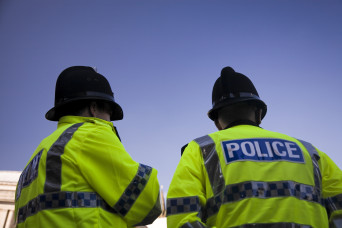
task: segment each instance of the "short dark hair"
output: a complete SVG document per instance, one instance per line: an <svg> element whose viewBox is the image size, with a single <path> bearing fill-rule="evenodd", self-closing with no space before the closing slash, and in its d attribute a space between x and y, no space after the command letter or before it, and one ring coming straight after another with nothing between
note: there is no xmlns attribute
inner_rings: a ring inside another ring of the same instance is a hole
<svg viewBox="0 0 342 228"><path fill-rule="evenodd" d="M101 111L105 111L109 113L111 113L112 112L111 107L108 103L108 102L101 100L78 100L80 101L71 102L71 103L66 105L59 111L58 115L62 117L63 116L71 115L74 116L80 116L85 110L89 108L89 107L92 102L96 102L97 108Z"/></svg>

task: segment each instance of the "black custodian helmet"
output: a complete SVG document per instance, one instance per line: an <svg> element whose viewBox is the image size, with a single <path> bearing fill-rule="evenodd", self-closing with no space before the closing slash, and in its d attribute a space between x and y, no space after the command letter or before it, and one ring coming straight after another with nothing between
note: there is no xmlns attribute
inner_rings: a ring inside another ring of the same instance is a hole
<svg viewBox="0 0 342 228"><path fill-rule="evenodd" d="M221 70L221 75L216 81L213 88L212 95L212 109L208 113L209 119L213 120L217 119L217 112L220 108L234 104L247 101L251 101L256 103L262 110L262 120L266 114L267 110L267 106L260 98L257 91L252 82L248 77L240 73L236 72L230 67L226 67Z"/></svg>
<svg viewBox="0 0 342 228"><path fill-rule="evenodd" d="M108 102L111 106L112 110L112 114L110 118L111 121L115 120L119 120L123 119L123 113L122 109L119 104L115 103L114 96L109 83L106 78L102 75L96 72L92 67L84 66L73 66L64 70L59 76L56 83L55 94L55 100L54 107L47 112L45 116L48 120L54 121L58 121L60 117L60 112L65 106L77 101L84 100L100 100Z"/></svg>

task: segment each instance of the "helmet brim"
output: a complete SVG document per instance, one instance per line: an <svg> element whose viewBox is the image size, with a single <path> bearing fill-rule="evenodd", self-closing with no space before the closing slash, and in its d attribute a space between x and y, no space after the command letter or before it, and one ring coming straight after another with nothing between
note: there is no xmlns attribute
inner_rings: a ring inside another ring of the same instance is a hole
<svg viewBox="0 0 342 228"><path fill-rule="evenodd" d="M217 104L211 109L209 110L207 114L210 119L214 121L218 118L218 110L224 107L228 106L242 102L248 101L252 101L256 103L262 110L262 114L261 118L262 120L265 116L267 111L267 106L263 101L259 99L251 98L245 97L247 98L240 98L225 100Z"/></svg>
<svg viewBox="0 0 342 228"><path fill-rule="evenodd" d="M57 105L49 110L45 115L45 117L47 120L54 121L58 121L62 116L59 114L62 109L65 108L66 105L70 105L72 103L82 100L97 100L106 101L111 105L112 111L112 115L110 116L110 120L113 121L118 120L122 120L123 118L123 111L120 105L118 104L114 101L110 99L106 99L102 97L101 98L97 97L83 97L85 98L80 97L79 98L71 99L62 103L62 104Z"/></svg>

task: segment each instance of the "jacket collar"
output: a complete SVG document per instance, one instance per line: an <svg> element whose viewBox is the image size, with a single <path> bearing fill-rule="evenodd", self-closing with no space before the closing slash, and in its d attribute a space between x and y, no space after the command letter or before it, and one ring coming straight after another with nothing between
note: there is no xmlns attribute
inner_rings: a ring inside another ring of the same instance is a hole
<svg viewBox="0 0 342 228"><path fill-rule="evenodd" d="M250 125L258 127L260 126L254 122L250 120L239 120L235 121L231 123L223 129L227 129L235 126L242 125Z"/></svg>

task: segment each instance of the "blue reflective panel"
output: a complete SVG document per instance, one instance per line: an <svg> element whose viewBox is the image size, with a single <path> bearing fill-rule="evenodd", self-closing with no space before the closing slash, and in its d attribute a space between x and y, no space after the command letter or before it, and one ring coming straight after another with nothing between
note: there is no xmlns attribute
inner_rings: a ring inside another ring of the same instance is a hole
<svg viewBox="0 0 342 228"><path fill-rule="evenodd" d="M257 138L251 138L253 139L232 140L228 141L224 141L221 143L225 158L227 164L237 161L278 161L282 160L299 163L304 163L304 159L302 151L298 145L294 142L281 139Z"/></svg>
<svg viewBox="0 0 342 228"><path fill-rule="evenodd" d="M26 167L21 174L18 183L18 187L16 193L16 200L20 197L22 189L30 185L38 176L38 172L39 164L42 153L44 149L43 148L40 152L35 155L35 156Z"/></svg>

